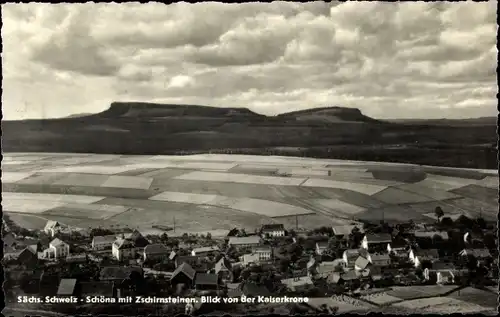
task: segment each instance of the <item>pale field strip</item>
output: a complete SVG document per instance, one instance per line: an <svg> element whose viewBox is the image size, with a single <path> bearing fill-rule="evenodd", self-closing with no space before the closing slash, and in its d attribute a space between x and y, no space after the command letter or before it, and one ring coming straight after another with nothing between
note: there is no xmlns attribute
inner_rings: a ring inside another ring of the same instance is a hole
<svg viewBox="0 0 500 317"><path fill-rule="evenodd" d="M398 307L408 309L422 309L429 313L449 314L456 313L467 313L480 312L485 310L485 307L480 306L472 303L468 303L460 300L449 297L432 297L434 298L429 298L412 300L404 301L400 303L396 303L391 306Z"/></svg>
<svg viewBox="0 0 500 317"><path fill-rule="evenodd" d="M117 157L114 156L90 156L86 157L75 157L59 159L53 162L57 164L68 165L74 165L90 163L97 163L110 160L111 160Z"/></svg>
<svg viewBox="0 0 500 317"><path fill-rule="evenodd" d="M81 216L96 219L100 219L105 220L118 214L123 213L131 209L130 207L116 205L98 204L80 204L72 203L70 204L65 204L61 206L49 211L50 214L64 216Z"/></svg>
<svg viewBox="0 0 500 317"><path fill-rule="evenodd" d="M9 162L10 161L19 161L30 162L39 160L43 160L48 158L51 156L18 156L14 157L4 156L3 159L3 161Z"/></svg>
<svg viewBox="0 0 500 317"><path fill-rule="evenodd" d="M489 188L498 189L499 187L499 179L498 175L496 176L488 176L481 180L476 181L476 183L474 184L481 186Z"/></svg>
<svg viewBox="0 0 500 317"><path fill-rule="evenodd" d="M32 161L17 161L11 160L13 161L2 161L1 165L18 165L27 164L31 162Z"/></svg>
<svg viewBox="0 0 500 317"><path fill-rule="evenodd" d="M242 183L255 184L272 185L295 186L299 186L305 180L304 178L282 177L265 176L230 173L209 172L201 171L196 171L175 177L174 179L185 180L200 181L219 182Z"/></svg>
<svg viewBox="0 0 500 317"><path fill-rule="evenodd" d="M48 168L40 170L40 172L59 173L87 173L94 174L111 175L126 172L132 169L128 165L120 166L108 166L90 165L87 166L68 166L52 168Z"/></svg>
<svg viewBox="0 0 500 317"><path fill-rule="evenodd" d="M130 170L144 168L149 168L153 169L156 168L160 169L165 168L191 169L203 169L221 171L226 171L238 165L235 163L227 163L205 162L183 162L166 161L162 162L148 162L122 165Z"/></svg>
<svg viewBox="0 0 500 317"><path fill-rule="evenodd" d="M132 176L110 176L104 183L99 186L102 187L122 188L139 189L145 189L143 190L149 189L153 181L153 178L140 177Z"/></svg>
<svg viewBox="0 0 500 317"><path fill-rule="evenodd" d="M427 174L427 178L425 179L438 183L443 183L450 186L448 190L456 189L461 187L473 184L475 184L478 180L453 177L437 175L433 174Z"/></svg>
<svg viewBox="0 0 500 317"><path fill-rule="evenodd" d="M209 205L228 208L262 215L270 217L278 217L300 215L306 215L314 212L309 211L302 208L290 205L261 199L243 198L236 198L217 195L198 194L177 192L164 192L149 198L149 200L155 200L182 203L186 203L204 205Z"/></svg>
<svg viewBox="0 0 500 317"><path fill-rule="evenodd" d="M239 169L244 169L260 171L264 170L273 170L275 171L279 169L280 168L275 165L257 164L239 164L234 168Z"/></svg>
<svg viewBox="0 0 500 317"><path fill-rule="evenodd" d="M318 170L303 168L283 168L278 170L278 173L285 173L289 174L293 176L303 176L307 177L322 176L328 176L328 172L323 170Z"/></svg>
<svg viewBox="0 0 500 317"><path fill-rule="evenodd" d="M33 172L2 172L1 179L2 183L15 183L19 181L29 177L33 175L35 173Z"/></svg>
<svg viewBox="0 0 500 317"><path fill-rule="evenodd" d="M374 306L350 297L345 296L343 300L341 296L333 296L330 297L309 298L308 304L314 307L321 307L321 305L325 304L329 306L337 307L339 308L338 313L343 313L355 310L365 309L369 309Z"/></svg>
<svg viewBox="0 0 500 317"><path fill-rule="evenodd" d="M74 195L50 194L27 193L3 192L2 195L3 202L11 200L19 200L39 202L45 201L50 202L54 202L66 204L66 203L89 204L95 203L102 200L107 197L100 196Z"/></svg>
<svg viewBox="0 0 500 317"><path fill-rule="evenodd" d="M64 202L51 201L43 200L39 201L35 200L17 199L5 199L3 196L2 205L3 211L7 212L30 213L39 214L55 208L64 206Z"/></svg>
<svg viewBox="0 0 500 317"><path fill-rule="evenodd" d="M331 180L319 179L308 179L300 186L307 187L315 187L336 188L345 189L354 191L368 195L373 195L387 188L387 186L383 186L366 184L360 184L349 182Z"/></svg>
<svg viewBox="0 0 500 317"><path fill-rule="evenodd" d="M111 176L105 175L84 174L72 173L68 173L66 176L53 182L52 185L79 186L85 186L96 187L101 185Z"/></svg>
<svg viewBox="0 0 500 317"><path fill-rule="evenodd" d="M365 208L350 204L337 199L311 199L310 201L318 205L331 210L334 211L338 211L349 214L356 214L364 211L368 208Z"/></svg>
<svg viewBox="0 0 500 317"><path fill-rule="evenodd" d="M389 295L385 293L376 293L378 294L374 294L362 296L363 299L367 300L380 305L382 304L386 304L393 303L400 301L401 299L397 297Z"/></svg>
<svg viewBox="0 0 500 317"><path fill-rule="evenodd" d="M62 173L39 173L41 174L34 173L34 174L27 178L25 178L17 182L19 184L43 185L48 185L65 178L72 174Z"/></svg>
<svg viewBox="0 0 500 317"><path fill-rule="evenodd" d="M420 181L413 184L417 185L431 189L444 191L448 191L462 187L462 185L453 184L442 182L435 180L429 178L430 175L428 175L427 178L421 181Z"/></svg>
<svg viewBox="0 0 500 317"><path fill-rule="evenodd" d="M461 196L452 193L447 191L438 189L434 187L432 188L426 187L420 184L405 184L396 186L395 187L405 191L421 195L422 196L436 200L444 200L456 198L460 198Z"/></svg>

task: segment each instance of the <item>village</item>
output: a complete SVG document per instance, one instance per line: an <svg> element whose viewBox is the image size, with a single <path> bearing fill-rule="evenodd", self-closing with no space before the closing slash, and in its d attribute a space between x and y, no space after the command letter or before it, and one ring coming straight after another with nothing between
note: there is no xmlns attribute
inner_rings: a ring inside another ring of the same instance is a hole
<svg viewBox="0 0 500 317"><path fill-rule="evenodd" d="M390 224L385 222L344 225L307 230L285 228L283 224L267 224L251 232L235 228L222 237L187 234L173 238L166 233L159 235L144 235L137 230L115 230L94 227L87 232L74 230L56 221L48 221L43 231L31 231L18 227L6 217L3 222L4 261L6 306L33 305L37 310L56 311L63 313L99 313L131 311L135 314L152 313L187 313L186 303L140 305L130 301L117 299L153 296L168 298L194 298L202 296L216 296L232 298L265 296L323 298L337 296L352 298L397 286L414 287L425 285L452 285L479 288L498 285L497 224L489 223L480 218L471 219L463 215L453 221L436 208L437 220L435 224L418 224L410 220L406 223ZM208 304L191 305L190 314L218 311L234 313L241 309L244 313L251 305L247 303L244 308L232 305ZM52 304L43 301L34 303L28 299L46 297L69 298L106 298L106 304L101 300ZM323 305L313 312L334 314L337 308ZM290 313L303 312L296 307Z"/></svg>

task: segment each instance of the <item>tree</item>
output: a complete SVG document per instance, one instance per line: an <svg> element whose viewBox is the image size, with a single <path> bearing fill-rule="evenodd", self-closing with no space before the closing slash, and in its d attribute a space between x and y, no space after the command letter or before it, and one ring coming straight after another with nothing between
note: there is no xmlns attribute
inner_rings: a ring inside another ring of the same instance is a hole
<svg viewBox="0 0 500 317"><path fill-rule="evenodd" d="M437 218L438 222L440 222L441 217L445 216L444 215L444 212L442 208L439 206L437 206L434 211L435 214Z"/></svg>
<svg viewBox="0 0 500 317"><path fill-rule="evenodd" d="M207 241L208 240L211 240L212 238L212 236L210 232L208 232L206 236Z"/></svg>

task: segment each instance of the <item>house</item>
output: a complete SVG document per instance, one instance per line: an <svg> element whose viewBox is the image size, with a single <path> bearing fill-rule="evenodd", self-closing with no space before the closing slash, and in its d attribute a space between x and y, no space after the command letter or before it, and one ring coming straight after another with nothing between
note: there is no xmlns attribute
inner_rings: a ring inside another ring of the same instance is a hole
<svg viewBox="0 0 500 317"><path fill-rule="evenodd" d="M437 261L439 258L439 254L437 249L433 249L421 250L415 251L413 248L409 253L409 258L411 263L413 263L415 267L420 267L424 261L433 262Z"/></svg>
<svg viewBox="0 0 500 317"><path fill-rule="evenodd" d="M378 266L373 266L373 265L369 267L369 275L372 281L378 281L383 279L383 277L382 268Z"/></svg>
<svg viewBox="0 0 500 317"><path fill-rule="evenodd" d="M286 232L283 224L266 224L264 225L263 225L260 231L262 237L268 237L266 236L275 237L284 237Z"/></svg>
<svg viewBox="0 0 500 317"><path fill-rule="evenodd" d="M94 251L98 251L112 249L113 242L117 239L115 235L106 235L104 236L94 236L92 240L92 248Z"/></svg>
<svg viewBox="0 0 500 317"><path fill-rule="evenodd" d="M361 243L361 248L368 250L373 247L378 246L383 246L386 248L387 244L388 244L392 242L392 238L390 234L373 234L369 233L371 234L365 234Z"/></svg>
<svg viewBox="0 0 500 317"><path fill-rule="evenodd" d="M226 286L227 291L227 295L228 297L239 298L243 295L242 290L241 283L228 283Z"/></svg>
<svg viewBox="0 0 500 317"><path fill-rule="evenodd" d="M492 258L492 256L488 249L465 249L460 252L461 257L462 256L473 256L477 259L480 260L485 259Z"/></svg>
<svg viewBox="0 0 500 317"><path fill-rule="evenodd" d="M333 261L323 262L319 263L315 271L318 278L325 278L331 273L339 270L342 271L340 268L341 266L340 261L336 260L338 261Z"/></svg>
<svg viewBox="0 0 500 317"><path fill-rule="evenodd" d="M408 243L405 241L400 239L396 239L396 240L391 242L387 244L387 252L392 255L397 256L407 256L408 254Z"/></svg>
<svg viewBox="0 0 500 317"><path fill-rule="evenodd" d="M59 285L56 296L75 296L76 294L76 288L77 280L75 279L61 279Z"/></svg>
<svg viewBox="0 0 500 317"><path fill-rule="evenodd" d="M328 250L328 242L317 242L316 245L316 254L321 255L326 251Z"/></svg>
<svg viewBox="0 0 500 317"><path fill-rule="evenodd" d="M99 279L100 281L115 282L121 282L125 279L129 278L132 272L137 272L141 275L143 275L143 271L141 267L137 266L126 266L128 267L120 266L108 266L106 267L102 267L100 271Z"/></svg>
<svg viewBox="0 0 500 317"><path fill-rule="evenodd" d="M362 257L368 258L368 254L369 255L367 250L360 248L362 249L349 249L344 251L343 254L342 259L345 263L345 267L350 268L354 268L355 262L359 256L364 256Z"/></svg>
<svg viewBox="0 0 500 317"><path fill-rule="evenodd" d="M414 232L414 235L418 242L419 239L434 239L437 237L441 238L439 239L448 240L449 238L448 233L445 231L422 231L418 230Z"/></svg>
<svg viewBox="0 0 500 317"><path fill-rule="evenodd" d="M203 273L197 273L195 277L194 283L196 291L197 290L217 290L218 288L218 278L217 274Z"/></svg>
<svg viewBox="0 0 500 317"><path fill-rule="evenodd" d="M79 297L84 298L88 296L103 296L108 298L117 297L117 290L114 282L102 281L93 281L89 282L80 282L79 293Z"/></svg>
<svg viewBox="0 0 500 317"><path fill-rule="evenodd" d="M169 255L168 259L171 261L174 261L177 255L177 253L173 250L172 250Z"/></svg>
<svg viewBox="0 0 500 317"><path fill-rule="evenodd" d="M251 282L243 282L241 286L241 291L244 296L248 297L267 296L267 297L272 295L272 294L265 286L256 284L257 283Z"/></svg>
<svg viewBox="0 0 500 317"><path fill-rule="evenodd" d="M285 285L290 291L294 292L299 291L303 291L309 287L314 285L314 284L310 277L306 276L301 276L303 277L295 277L281 280L281 283Z"/></svg>
<svg viewBox="0 0 500 317"><path fill-rule="evenodd" d="M215 252L219 252L220 250L218 246L210 246L208 247L204 247L196 248L191 251L191 255L194 256L207 256L210 254L214 254Z"/></svg>
<svg viewBox="0 0 500 317"><path fill-rule="evenodd" d="M369 259L370 263L376 266L385 267L390 266L391 262L391 259L389 255L388 254L374 253L376 254L371 254L369 255Z"/></svg>
<svg viewBox="0 0 500 317"><path fill-rule="evenodd" d="M359 275L353 270L351 270L344 273L340 272L334 272L329 275L327 279L327 283L332 284L338 284L343 285L347 284L348 285L359 279Z"/></svg>
<svg viewBox="0 0 500 317"><path fill-rule="evenodd" d="M252 264L256 264L260 263L260 259L258 254L252 253L250 254L245 254L239 258L239 260L243 266L247 266Z"/></svg>
<svg viewBox="0 0 500 317"><path fill-rule="evenodd" d="M197 266L201 261L200 257L196 256L177 256L174 261L175 265L176 268L180 266L181 264L186 263L193 267Z"/></svg>
<svg viewBox="0 0 500 317"><path fill-rule="evenodd" d="M252 249L252 253L258 255L259 259L259 261L267 261L271 260L272 254L272 248L268 246L258 246L260 247L255 247Z"/></svg>
<svg viewBox="0 0 500 317"><path fill-rule="evenodd" d="M88 258L88 254L71 254L73 255L68 255L65 260L68 263L83 263L87 262Z"/></svg>
<svg viewBox="0 0 500 317"><path fill-rule="evenodd" d="M170 281L171 285L174 285L183 284L189 287L193 285L196 273L196 271L187 263L182 263L181 265L177 267L175 271L172 274Z"/></svg>
<svg viewBox="0 0 500 317"><path fill-rule="evenodd" d="M367 269L370 264L371 264L369 259L361 256L359 256L356 260L354 265L354 269L357 271L362 271Z"/></svg>
<svg viewBox="0 0 500 317"><path fill-rule="evenodd" d="M70 253L70 245L63 241L58 238L53 239L49 244L49 248L44 251L44 256L47 258L59 259L60 258L66 258Z"/></svg>
<svg viewBox="0 0 500 317"><path fill-rule="evenodd" d="M16 239L14 237L11 233L9 233L4 236L3 237L3 244L4 250L7 250L15 247L17 243Z"/></svg>
<svg viewBox="0 0 500 317"><path fill-rule="evenodd" d="M354 228L357 228L361 231L359 232L363 232L363 231L362 227L355 225L340 225L332 227L333 233L337 238L349 239L349 236Z"/></svg>
<svg viewBox="0 0 500 317"><path fill-rule="evenodd" d="M222 257L215 265L215 273L221 281L225 284L233 280L233 274L231 270L231 263L224 257Z"/></svg>
<svg viewBox="0 0 500 317"><path fill-rule="evenodd" d="M228 243L229 246L233 246L237 248L254 247L260 245L262 239L258 236L249 236L247 237L230 237Z"/></svg>
<svg viewBox="0 0 500 317"><path fill-rule="evenodd" d="M149 260L153 260L165 258L169 255L169 249L163 244L150 244L145 247L143 253L143 257L144 261Z"/></svg>
<svg viewBox="0 0 500 317"><path fill-rule="evenodd" d="M118 238L112 245L112 253L113 257L119 261L122 261L131 258L135 257L136 253L136 249L133 241L128 239Z"/></svg>
<svg viewBox="0 0 500 317"><path fill-rule="evenodd" d="M56 233L60 231L62 228L61 224L59 222L51 220L50 221L49 219L44 228L44 232L48 235L52 237L54 237Z"/></svg>
<svg viewBox="0 0 500 317"><path fill-rule="evenodd" d="M27 247L22 250L8 255L4 255L4 257L10 260L13 260L17 265L21 265L27 269L32 268L34 268L38 262L38 256L37 252L34 251L33 248Z"/></svg>

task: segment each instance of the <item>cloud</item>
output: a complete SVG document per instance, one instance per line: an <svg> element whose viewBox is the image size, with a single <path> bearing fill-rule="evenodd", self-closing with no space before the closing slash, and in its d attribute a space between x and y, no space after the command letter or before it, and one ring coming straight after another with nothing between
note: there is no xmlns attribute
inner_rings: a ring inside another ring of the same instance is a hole
<svg viewBox="0 0 500 317"><path fill-rule="evenodd" d="M473 115L496 115L496 74L497 60L496 37L496 2L341 2L285 2L228 4L211 2L192 4L131 3L123 4L88 3L82 4L7 4L2 6L4 117L10 119L65 116L70 114L102 111L113 100L135 100L246 107L265 114L332 105L360 108L366 114L379 118L402 117L465 117Z"/></svg>

